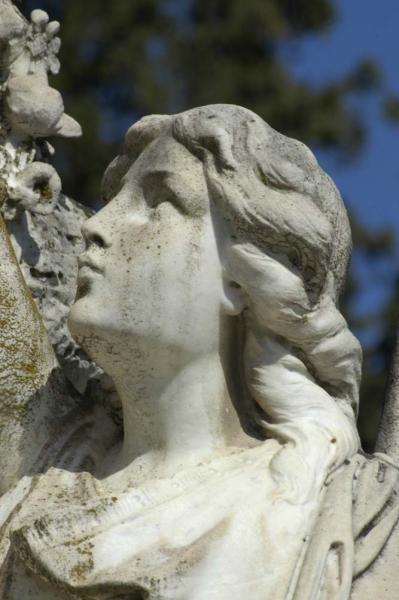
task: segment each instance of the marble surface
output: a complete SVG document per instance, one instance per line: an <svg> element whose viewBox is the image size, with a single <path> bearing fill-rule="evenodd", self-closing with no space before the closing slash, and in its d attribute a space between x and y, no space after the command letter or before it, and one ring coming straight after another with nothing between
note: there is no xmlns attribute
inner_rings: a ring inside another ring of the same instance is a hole
<svg viewBox="0 0 399 600"><path fill-rule="evenodd" d="M58 93L48 87L47 72L57 72L58 25L36 10L28 23L9 0L0 0L0 44L7 55L0 145L2 210L0 225L0 383L0 597L12 600L122 599L179 600L361 600L392 600L399 597L397 576L399 498L398 468L385 453L367 457L361 450L356 425L362 352L338 308L351 248L350 225L339 192L305 145L281 135L248 109L231 105L205 106L176 115L151 115L130 127L120 154L106 170L102 187L105 207L93 216L62 195L59 178L49 163L48 135L78 135L80 127L64 114ZM36 94L39 78L44 88Z"/></svg>

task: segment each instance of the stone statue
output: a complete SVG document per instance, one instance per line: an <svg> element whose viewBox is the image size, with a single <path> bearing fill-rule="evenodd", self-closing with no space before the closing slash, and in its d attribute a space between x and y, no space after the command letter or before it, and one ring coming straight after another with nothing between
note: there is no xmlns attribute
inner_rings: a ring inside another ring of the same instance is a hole
<svg viewBox="0 0 399 600"><path fill-rule="evenodd" d="M49 304L40 305L47 329L24 280L23 244L32 228L23 237L10 215L5 223L21 237L10 242L4 221L0 229L0 380L3 394L0 403L0 597L12 600L122 599L179 600L346 600L392 600L399 597L399 580L396 575L399 508L397 467L385 453L368 456L361 451L356 426L362 351L337 307L351 251L350 227L340 194L307 147L276 132L255 114L239 106L213 104L172 116L153 115L140 120L127 131L123 152L108 166L103 179L104 208L83 223L84 251L80 256L76 298L69 315L69 329L81 348L112 381L96 387L99 397L75 383L60 345L53 341ZM26 195L13 197L13 177L3 176L4 202L15 205L15 214L33 213L42 200L24 201L36 188L25 178ZM50 214L39 217L49 220L63 198L57 186ZM46 129L46 136L72 126L68 121ZM16 125L6 113L6 134L12 136ZM46 186L54 172L45 161ZM2 0L0 10L13 9L8 0ZM6 98L14 93L5 85Z"/></svg>

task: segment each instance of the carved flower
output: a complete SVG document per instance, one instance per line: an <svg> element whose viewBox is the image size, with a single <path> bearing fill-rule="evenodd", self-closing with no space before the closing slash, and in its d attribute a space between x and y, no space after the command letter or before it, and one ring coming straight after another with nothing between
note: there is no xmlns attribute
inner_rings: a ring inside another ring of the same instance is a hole
<svg viewBox="0 0 399 600"><path fill-rule="evenodd" d="M34 74L39 64L41 69L44 64L47 71L57 75L60 69L60 63L57 57L61 44L61 40L57 35L60 29L60 24L56 21L50 21L46 12L38 9L31 12L31 23L28 28L26 45L31 55L31 62L29 72Z"/></svg>
<svg viewBox="0 0 399 600"><path fill-rule="evenodd" d="M61 44L58 34L60 29L60 24L56 21L50 21L47 13L41 10L34 10L31 14L31 22L27 21L13 4L8 0L0 0L0 51L9 66L11 75L41 74L45 75L49 72L56 75L60 69L60 63L57 57Z"/></svg>

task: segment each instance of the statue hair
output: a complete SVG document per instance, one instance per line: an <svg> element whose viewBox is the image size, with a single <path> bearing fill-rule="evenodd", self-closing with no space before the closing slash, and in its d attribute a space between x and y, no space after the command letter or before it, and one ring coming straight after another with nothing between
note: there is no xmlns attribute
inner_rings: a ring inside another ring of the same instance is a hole
<svg viewBox="0 0 399 600"><path fill-rule="evenodd" d="M231 243L222 259L228 276L242 289L246 299L246 307L243 314L243 378L245 383L242 401L251 424L264 438L273 437L282 443L272 462L271 470L286 499L296 502L306 501L321 489L328 475L356 453L360 445L355 423L361 371L361 349L337 306L344 282L351 251L351 233L346 211L337 188L320 167L310 150L303 144L280 134L249 110L234 105L211 105L190 110L175 116L152 116L143 118L130 129L126 136L125 153L111 164L105 176L105 197L113 195L112 187L131 163L152 140L165 133L170 134L202 162L210 197L229 225Z"/></svg>

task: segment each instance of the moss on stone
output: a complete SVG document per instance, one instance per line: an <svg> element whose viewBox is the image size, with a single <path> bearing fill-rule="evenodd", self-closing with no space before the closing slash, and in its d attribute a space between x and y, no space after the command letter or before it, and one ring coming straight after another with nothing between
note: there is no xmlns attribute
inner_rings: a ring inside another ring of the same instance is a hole
<svg viewBox="0 0 399 600"><path fill-rule="evenodd" d="M6 201L8 197L8 192L7 185L4 179L0 177L0 208L3 206Z"/></svg>

